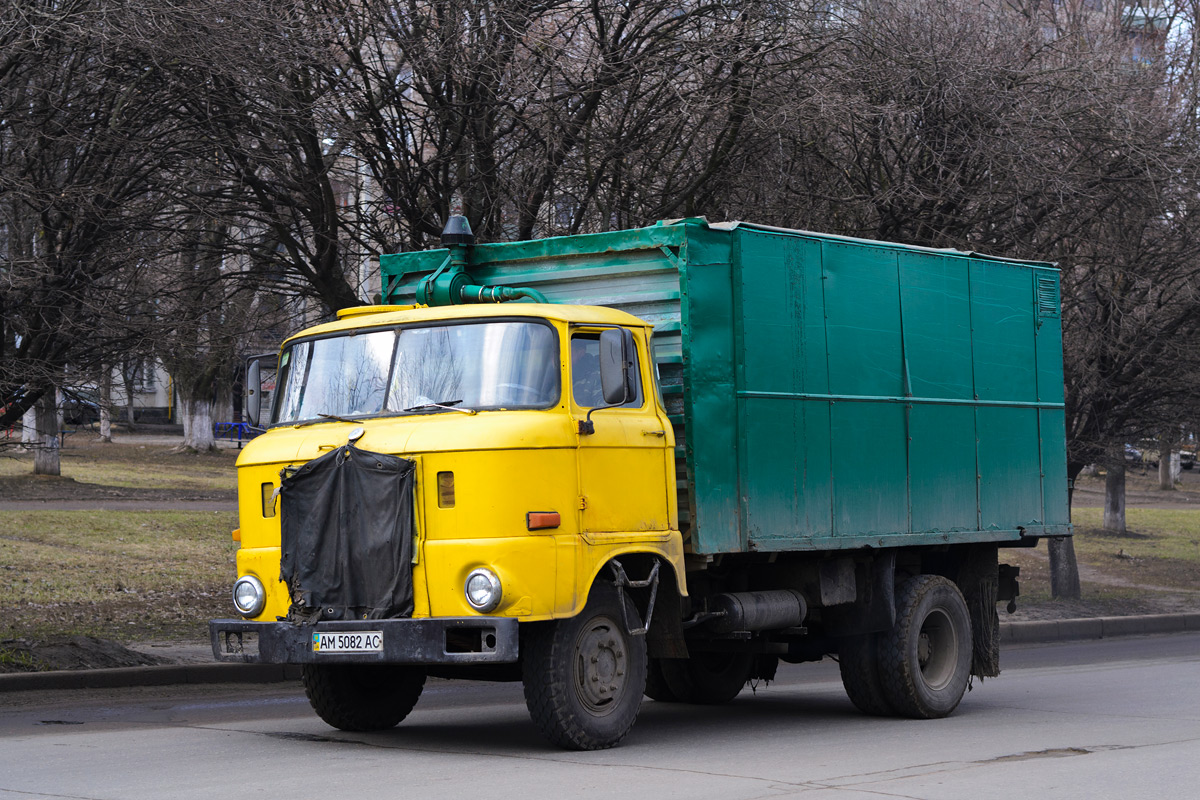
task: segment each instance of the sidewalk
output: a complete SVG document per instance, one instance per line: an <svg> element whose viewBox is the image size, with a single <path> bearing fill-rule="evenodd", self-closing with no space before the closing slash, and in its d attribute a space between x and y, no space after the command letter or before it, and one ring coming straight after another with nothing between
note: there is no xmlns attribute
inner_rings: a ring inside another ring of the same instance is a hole
<svg viewBox="0 0 1200 800"><path fill-rule="evenodd" d="M267 683L299 680L300 668L296 665L217 663L213 662L125 668L6 674L0 674L0 693L22 691L111 688L186 684ZM1111 638L1115 637L1200 631L1200 612L1189 613L1016 622L1000 622L1001 644L1046 643ZM186 659L200 658L209 652L205 646L187 646Z"/></svg>

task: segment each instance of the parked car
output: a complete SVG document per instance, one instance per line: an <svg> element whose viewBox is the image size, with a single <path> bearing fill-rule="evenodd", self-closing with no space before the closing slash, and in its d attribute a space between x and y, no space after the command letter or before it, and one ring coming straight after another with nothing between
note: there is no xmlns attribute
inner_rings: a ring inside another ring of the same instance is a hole
<svg viewBox="0 0 1200 800"><path fill-rule="evenodd" d="M1184 449L1180 451L1180 463L1183 470L1191 470L1194 466L1196 462L1196 454L1194 450Z"/></svg>
<svg viewBox="0 0 1200 800"><path fill-rule="evenodd" d="M1143 463L1143 456L1141 451L1129 444L1124 444L1124 456L1127 464L1140 465Z"/></svg>

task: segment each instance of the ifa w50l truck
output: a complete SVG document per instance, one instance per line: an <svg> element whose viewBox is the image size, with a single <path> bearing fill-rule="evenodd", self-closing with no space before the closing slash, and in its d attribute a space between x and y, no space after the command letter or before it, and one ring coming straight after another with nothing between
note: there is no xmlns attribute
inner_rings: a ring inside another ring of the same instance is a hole
<svg viewBox="0 0 1200 800"><path fill-rule="evenodd" d="M474 244L464 218L448 223L441 249L381 256L382 304L341 311L340 320L302 331L282 345L264 433L238 459L240 536L234 601L242 618L211 621L213 652L219 660L300 664L308 699L325 722L345 730L390 729L413 710L428 676L522 681L531 717L546 739L569 749L615 746L631 730L644 695L661 702L729 702L749 681L773 679L778 665L836 657L849 699L866 714L936 719L954 711L970 679L999 674L997 603L1014 603L1018 572L999 557L1008 548L1034 546L1041 537L1069 536L1058 274L1050 265L736 223L686 219L640 229L512 243ZM263 377L255 361L248 370L252 416Z"/></svg>

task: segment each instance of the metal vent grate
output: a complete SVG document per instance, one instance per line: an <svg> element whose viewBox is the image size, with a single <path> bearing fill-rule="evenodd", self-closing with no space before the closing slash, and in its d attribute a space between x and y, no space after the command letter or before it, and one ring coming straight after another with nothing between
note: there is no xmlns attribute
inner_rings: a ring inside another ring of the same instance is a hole
<svg viewBox="0 0 1200 800"><path fill-rule="evenodd" d="M1036 279L1037 303L1037 312L1039 317L1059 317L1060 311L1058 288L1058 283L1054 276L1045 276L1039 275Z"/></svg>

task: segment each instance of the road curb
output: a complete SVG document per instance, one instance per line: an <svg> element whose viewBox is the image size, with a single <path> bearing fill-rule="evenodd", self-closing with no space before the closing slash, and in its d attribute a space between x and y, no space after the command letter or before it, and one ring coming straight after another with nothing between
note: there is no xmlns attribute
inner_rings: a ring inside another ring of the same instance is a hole
<svg viewBox="0 0 1200 800"><path fill-rule="evenodd" d="M189 684L252 683L271 683L300 679L300 669L298 665L213 663L173 665L6 674L0 675L0 692L79 689L118 688L137 686L157 686Z"/></svg>
<svg viewBox="0 0 1200 800"><path fill-rule="evenodd" d="M296 665L213 663L85 670L0 674L0 693L22 691L112 688L190 684L254 683L272 683L299 680L300 668ZM1194 631L1200 631L1200 612L1013 622L1000 622L1001 643L1042 643L1100 639L1127 636Z"/></svg>
<svg viewBox="0 0 1200 800"><path fill-rule="evenodd" d="M1183 613L1048 620L1000 623L1000 637L1002 643L1038 643L1100 639L1114 637L1192 631L1200 631L1200 612Z"/></svg>

